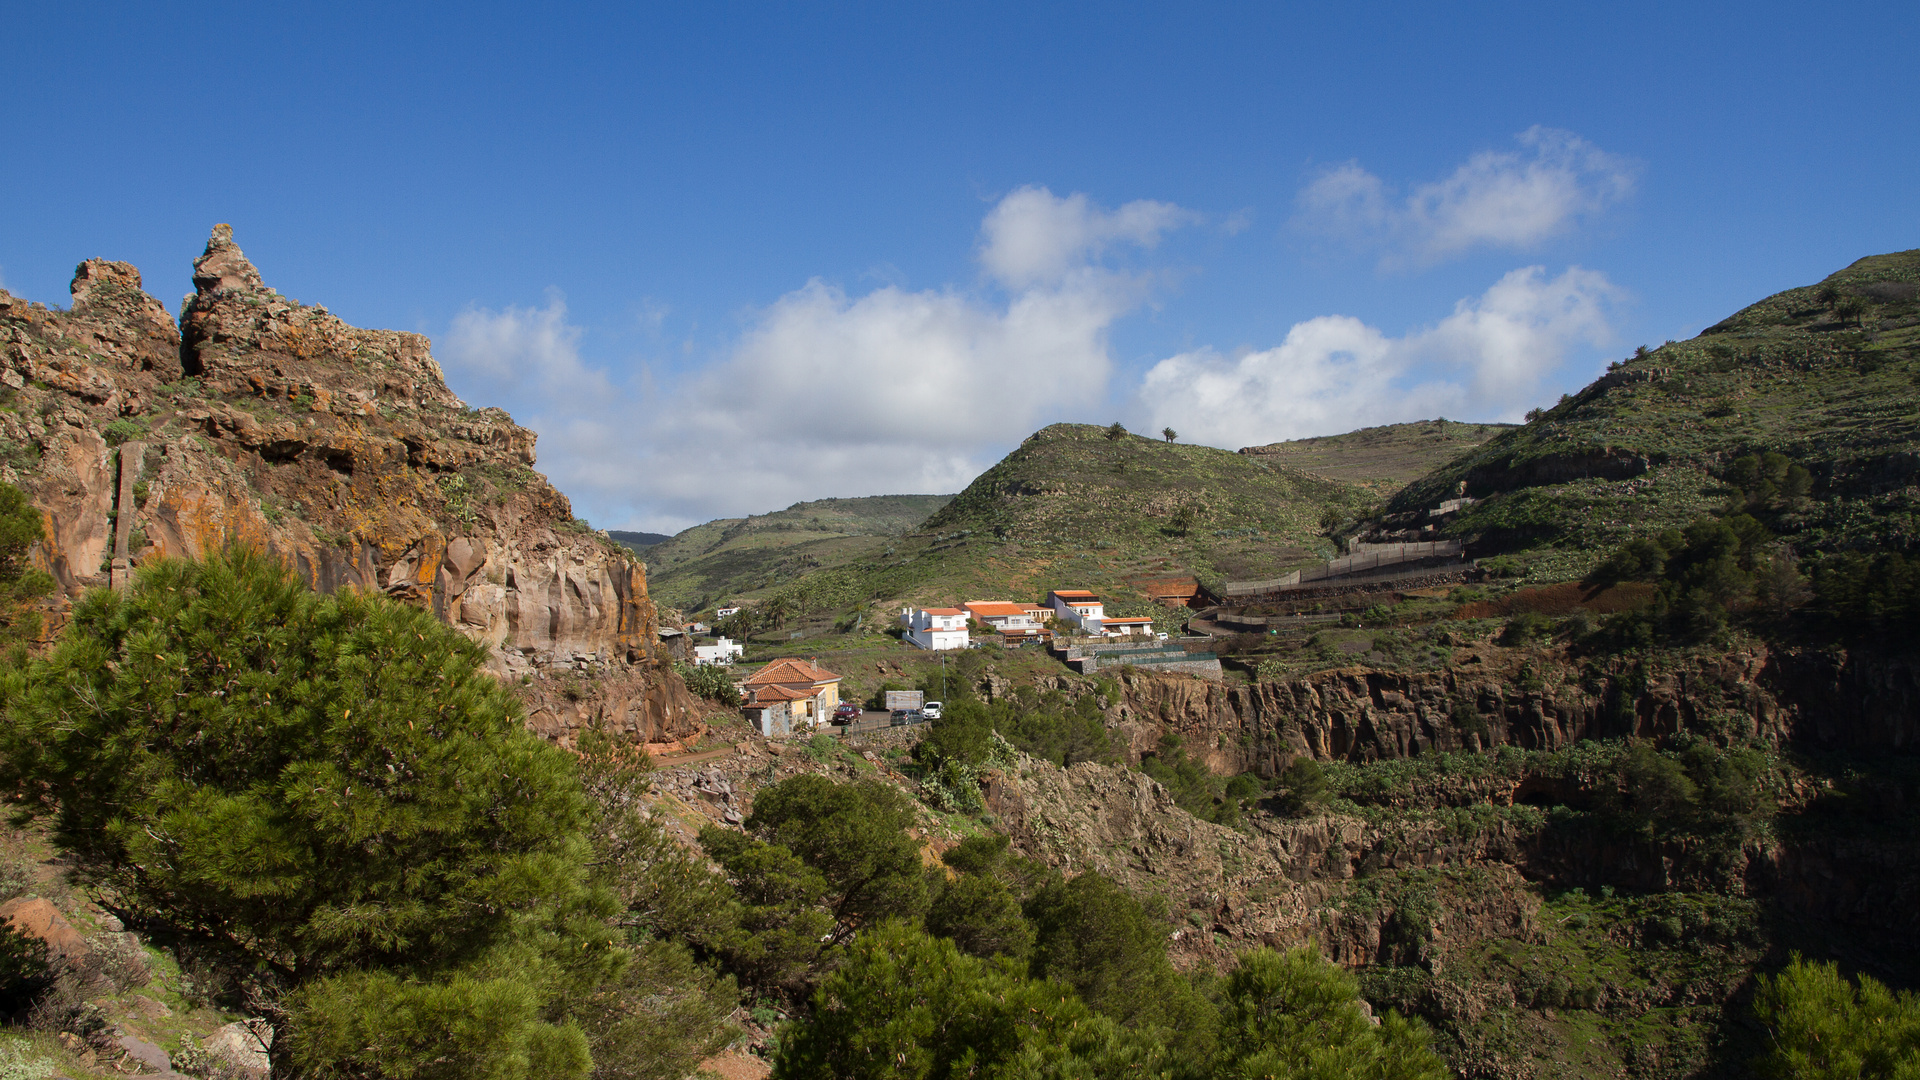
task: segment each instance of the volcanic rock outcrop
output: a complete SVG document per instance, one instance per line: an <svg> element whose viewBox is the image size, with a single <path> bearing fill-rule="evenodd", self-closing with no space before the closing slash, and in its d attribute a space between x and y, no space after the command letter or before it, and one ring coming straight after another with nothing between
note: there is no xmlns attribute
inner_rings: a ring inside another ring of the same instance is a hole
<svg viewBox="0 0 1920 1080"><path fill-rule="evenodd" d="M67 312L0 293L0 478L24 488L45 516L47 540L36 556L68 596L121 580L142 562L161 556L197 557L233 542L261 547L284 559L317 589L373 589L424 607L491 650L493 668L526 691L534 728L561 740L582 724L600 721L648 740L674 739L699 728L699 707L662 652L642 563L574 517L568 499L533 469L535 436L498 409L470 409L450 391L423 335L358 328L270 289L221 224L194 265L194 286L177 325L129 264L92 259L77 267Z"/></svg>

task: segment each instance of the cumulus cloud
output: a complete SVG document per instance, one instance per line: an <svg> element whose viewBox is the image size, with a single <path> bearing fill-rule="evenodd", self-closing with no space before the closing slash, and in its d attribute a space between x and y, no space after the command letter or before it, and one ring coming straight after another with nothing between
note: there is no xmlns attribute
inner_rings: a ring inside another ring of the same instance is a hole
<svg viewBox="0 0 1920 1080"><path fill-rule="evenodd" d="M549 290L548 304L540 308L509 307L498 312L472 307L455 317L443 345L444 352L456 356L463 367L493 382L525 382L536 386L565 384L570 387L605 392L609 384L603 374L583 364L577 348L582 332L568 322L565 299L557 290Z"/></svg>
<svg viewBox="0 0 1920 1080"><path fill-rule="evenodd" d="M1395 338L1350 316L1322 316L1294 325L1279 346L1228 356L1206 348L1159 361L1143 378L1139 398L1154 427L1171 426L1193 441L1225 446L1250 445L1442 415L1516 419L1577 344L1603 345L1609 336L1608 310L1621 294L1602 273L1575 267L1552 278L1535 265L1510 272L1479 297L1458 301L1453 312L1435 325Z"/></svg>
<svg viewBox="0 0 1920 1080"><path fill-rule="evenodd" d="M1517 136L1519 150L1477 152L1446 178L1416 186L1403 196L1379 177L1352 161L1325 171L1299 194L1297 223L1302 228L1384 251L1383 265L1432 264L1479 247L1526 249L1574 229L1581 221L1629 197L1635 186L1637 169L1630 161L1602 151L1570 132L1535 126Z"/></svg>
<svg viewBox="0 0 1920 1080"><path fill-rule="evenodd" d="M1167 203L1135 202L1107 212L1080 195L1058 197L1030 186L1001 199L983 222L978 253L983 269L1007 291L998 300L950 288L913 291L890 284L859 296L814 280L758 311L717 363L677 378L643 370L621 383L579 359L580 334L556 295L542 308L463 312L440 349L457 386L479 400L503 405L540 434L541 466L595 522L669 531L717 517L764 512L804 499L872 494L956 492L1010 446L1039 426L1105 400L1111 376L1107 330L1147 295L1144 280L1096 262L1119 244L1148 247L1189 216Z"/></svg>
<svg viewBox="0 0 1920 1080"><path fill-rule="evenodd" d="M1010 288L1023 288L1059 282L1070 273L1086 273L1089 263L1117 241L1153 248L1163 233L1194 221L1196 216L1170 203L1136 199L1110 212L1097 208L1081 193L1059 199L1045 187L1026 186L1004 197L983 221L979 258L985 270Z"/></svg>

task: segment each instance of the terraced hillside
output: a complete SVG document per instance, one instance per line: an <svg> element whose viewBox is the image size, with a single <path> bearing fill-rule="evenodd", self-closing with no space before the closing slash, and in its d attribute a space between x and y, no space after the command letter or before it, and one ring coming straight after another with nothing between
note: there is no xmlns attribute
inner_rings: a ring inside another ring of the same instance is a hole
<svg viewBox="0 0 1920 1080"><path fill-rule="evenodd" d="M1383 499L1442 465L1517 425L1493 423L1466 423L1438 419L1365 428L1343 434L1299 439L1243 448L1239 452L1272 464L1285 465L1321 476L1362 484Z"/></svg>
<svg viewBox="0 0 1920 1080"><path fill-rule="evenodd" d="M1628 359L1578 393L1411 484L1391 500L1388 526L1413 524L1418 514L1461 488L1481 499L1447 528L1446 533L1475 541L1479 552L1524 551L1542 578L1578 576L1602 554L1632 536L1685 523L1726 501L1728 465L1744 455L1777 451L1811 471L1813 486L1805 503L1771 524L1805 553L1877 546L1912 549L1920 533L1920 260L1920 249L1862 259L1816 284L1785 291L1751 305L1686 342L1672 342Z"/></svg>

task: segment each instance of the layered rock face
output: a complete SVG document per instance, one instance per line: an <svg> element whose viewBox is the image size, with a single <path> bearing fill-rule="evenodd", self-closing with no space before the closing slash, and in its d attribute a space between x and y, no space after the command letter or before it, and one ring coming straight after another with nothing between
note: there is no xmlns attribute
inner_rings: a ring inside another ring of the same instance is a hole
<svg viewBox="0 0 1920 1080"><path fill-rule="evenodd" d="M661 651L643 566L624 549L574 519L568 500L533 469L535 436L498 409L470 409L451 392L422 335L362 329L271 290L222 224L194 264L195 290L176 325L129 264L90 259L75 272L72 309L59 312L0 293L0 463L0 477L25 489L45 514L47 539L39 559L69 594L111 583L156 556L198 557L231 542L259 546L283 558L316 588L377 590L429 609L491 651L494 669L526 690L535 729L562 740L583 723L600 721L647 739L672 739L697 731L699 707Z"/></svg>
<svg viewBox="0 0 1920 1080"><path fill-rule="evenodd" d="M1132 758L1154 752L1162 733L1175 734L1216 773L1275 775L1296 755L1361 762L1507 745L1552 751L1583 739L1662 736L1707 727L1724 735L1856 750L1910 750L1920 739L1920 669L1904 656L1828 649L1778 649L1762 645L1665 661L1656 668L1616 657L1603 663L1570 659L1563 650L1512 649L1481 643L1456 650L1448 667L1419 673L1359 667L1328 670L1278 681L1238 684L1126 671L1120 677L1124 696L1112 719Z"/></svg>

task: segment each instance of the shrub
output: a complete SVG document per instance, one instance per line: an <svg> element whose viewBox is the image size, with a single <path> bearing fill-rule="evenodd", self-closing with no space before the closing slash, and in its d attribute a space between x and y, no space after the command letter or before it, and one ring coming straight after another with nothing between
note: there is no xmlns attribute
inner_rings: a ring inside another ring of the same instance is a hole
<svg viewBox="0 0 1920 1080"><path fill-rule="evenodd" d="M1278 780L1283 792L1277 802L1282 812L1291 816L1302 816L1316 811L1330 799L1330 787L1324 771L1317 761L1305 755L1296 755Z"/></svg>
<svg viewBox="0 0 1920 1080"><path fill-rule="evenodd" d="M35 1055L30 1044L23 1040L8 1037L0 1045L0 1080L44 1080L54 1074L55 1066L52 1061Z"/></svg>
<svg viewBox="0 0 1920 1080"><path fill-rule="evenodd" d="M1797 953L1785 969L1773 976L1761 975L1754 1001L1754 1014L1767 1032L1769 1048L1753 1063L1759 1075L1787 1080L1840 1080L1844 1078L1889 1078L1913 1075L1920 1067L1920 999L1910 992L1894 992L1867 975L1850 984L1833 963L1806 962Z"/></svg>
<svg viewBox="0 0 1920 1080"><path fill-rule="evenodd" d="M108 446L118 446L126 442L143 437L148 433L148 427L145 421L132 418L120 418L112 421L102 427L101 433Z"/></svg>
<svg viewBox="0 0 1920 1080"><path fill-rule="evenodd" d="M1227 981L1219 1053L1212 1075L1300 1080L1324 1077L1375 1077L1399 1080L1438 1080L1450 1074L1433 1050L1425 1027L1389 1011L1376 1027L1361 1011L1357 978L1321 958L1314 947L1307 946L1282 955L1266 948L1246 955Z"/></svg>
<svg viewBox="0 0 1920 1080"><path fill-rule="evenodd" d="M446 1041L484 1019L489 1075L522 1076L530 1054L559 1076L585 1076L585 1037L553 1007L563 989L587 989L614 975L625 958L600 916L611 914L611 895L590 886L585 832L592 818L569 757L526 732L515 700L483 670L484 651L425 612L374 595L314 595L284 567L258 554L236 550L199 564L164 560L142 570L130 592L91 592L76 606L67 635L48 658L5 678L0 786L25 813L45 818L79 875L113 889L130 906L231 961L286 1010L290 1058L311 1069L357 1060L362 1047L378 1046L380 1066L396 1072L455 1051Z"/></svg>
<svg viewBox="0 0 1920 1080"><path fill-rule="evenodd" d="M737 707L742 700L730 668L722 665L692 665L676 662L674 668L692 692L702 697L717 701L731 707Z"/></svg>

